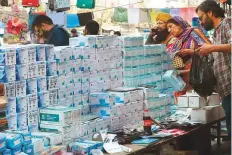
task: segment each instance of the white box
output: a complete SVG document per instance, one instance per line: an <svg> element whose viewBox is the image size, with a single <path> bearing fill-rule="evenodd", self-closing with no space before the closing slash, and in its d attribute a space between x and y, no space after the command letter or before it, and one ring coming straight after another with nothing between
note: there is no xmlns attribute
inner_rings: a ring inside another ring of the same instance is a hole
<svg viewBox="0 0 232 155"><path fill-rule="evenodd" d="M35 63L36 61L36 46L27 46L28 52L28 63Z"/></svg>
<svg viewBox="0 0 232 155"><path fill-rule="evenodd" d="M52 105L57 105L58 101L57 98L58 100L58 90L56 89L52 89L54 90L49 90L49 103L50 107Z"/></svg>
<svg viewBox="0 0 232 155"><path fill-rule="evenodd" d="M17 114L18 113L22 112L27 111L27 100L26 96L19 96L21 97L16 97L16 105L17 109L16 107Z"/></svg>
<svg viewBox="0 0 232 155"><path fill-rule="evenodd" d="M37 93L37 79L35 78L31 78L33 79L27 79L27 94L32 94Z"/></svg>
<svg viewBox="0 0 232 155"><path fill-rule="evenodd" d="M178 102L178 107L182 108L186 108L189 107L189 97L185 95L182 95L177 98Z"/></svg>
<svg viewBox="0 0 232 155"><path fill-rule="evenodd" d="M32 138L32 143L34 147L34 152L32 153L36 154L44 150L45 148L44 147L45 145L43 139L39 138Z"/></svg>
<svg viewBox="0 0 232 155"><path fill-rule="evenodd" d="M41 45L36 45L36 57L37 61L46 61L45 48L45 46L40 44Z"/></svg>
<svg viewBox="0 0 232 155"><path fill-rule="evenodd" d="M115 100L116 104L123 104L131 102L130 93L131 92L116 92L110 91L110 95L111 94L116 96L116 102Z"/></svg>
<svg viewBox="0 0 232 155"><path fill-rule="evenodd" d="M62 75L66 74L67 62L61 62L57 63L57 70L56 68L57 72L58 75Z"/></svg>
<svg viewBox="0 0 232 155"><path fill-rule="evenodd" d="M39 63L37 64L38 66L37 65L38 69L38 76L42 77L40 76L46 76L46 62L41 61L36 63Z"/></svg>
<svg viewBox="0 0 232 155"><path fill-rule="evenodd" d="M214 106L207 106L203 108L197 109L193 109L191 112L191 121L199 121L204 124L212 122L224 117L224 113L222 108L221 105L218 105Z"/></svg>
<svg viewBox="0 0 232 155"><path fill-rule="evenodd" d="M25 47L19 47L21 48L17 48L16 51L16 63L19 64L24 64L28 63L28 49Z"/></svg>
<svg viewBox="0 0 232 155"><path fill-rule="evenodd" d="M113 94L107 93L103 93L103 92L101 93L91 93L89 96L89 100L91 105L95 105L108 104L111 106L115 105L115 96Z"/></svg>
<svg viewBox="0 0 232 155"><path fill-rule="evenodd" d="M0 74L1 78L0 79L0 83L10 82L11 81L15 81L16 79L16 69L15 65L12 65L8 66L0 66Z"/></svg>
<svg viewBox="0 0 232 155"><path fill-rule="evenodd" d="M15 82L16 96L26 96L26 81L24 80L22 81L17 81Z"/></svg>
<svg viewBox="0 0 232 155"><path fill-rule="evenodd" d="M45 107L49 106L50 102L49 101L49 91L41 91L43 92L39 92L38 95L38 106L41 107Z"/></svg>
<svg viewBox="0 0 232 155"><path fill-rule="evenodd" d="M73 76L73 80L74 84L79 83L83 82L82 81L82 73L80 72L76 72L78 73L74 73Z"/></svg>
<svg viewBox="0 0 232 155"><path fill-rule="evenodd" d="M189 96L189 107L192 108L201 108L207 106L207 99L199 96Z"/></svg>
<svg viewBox="0 0 232 155"><path fill-rule="evenodd" d="M51 61L55 60L55 54L54 49L54 45L47 45L49 44L45 45L45 49L46 59L47 61Z"/></svg>
<svg viewBox="0 0 232 155"><path fill-rule="evenodd" d="M28 96L27 94L27 99L28 109L27 107L28 111L33 111L38 109L38 101L37 94L29 94Z"/></svg>
<svg viewBox="0 0 232 155"><path fill-rule="evenodd" d="M47 81L46 77L41 77L37 78L37 91L40 92L48 90L47 89Z"/></svg>
<svg viewBox="0 0 232 155"><path fill-rule="evenodd" d="M15 114L11 114L13 115L8 115L7 118L8 124L8 128L11 130L17 130L17 115Z"/></svg>
<svg viewBox="0 0 232 155"><path fill-rule="evenodd" d="M22 112L17 114L17 118L18 130L21 130L26 128L27 126L27 112L25 111L26 112Z"/></svg>
<svg viewBox="0 0 232 155"><path fill-rule="evenodd" d="M63 126L67 126L72 125L72 110L71 108L67 108L62 106L58 107L49 107L44 109L40 109L39 116L40 114L40 123L45 124L50 124Z"/></svg>
<svg viewBox="0 0 232 155"><path fill-rule="evenodd" d="M0 51L0 65L6 66L11 65L15 65L16 63L16 49L12 48L1 48Z"/></svg>
<svg viewBox="0 0 232 155"><path fill-rule="evenodd" d="M47 76L53 76L57 75L57 70L56 61L55 60L53 61L48 61L46 62L47 74L46 72Z"/></svg>
<svg viewBox="0 0 232 155"><path fill-rule="evenodd" d="M8 115L16 114L16 98L14 97L10 97L12 98L7 98L7 100L6 111Z"/></svg>
<svg viewBox="0 0 232 155"><path fill-rule="evenodd" d="M37 63L31 63L29 64L28 65L28 78L34 78L38 76L38 67Z"/></svg>
<svg viewBox="0 0 232 155"><path fill-rule="evenodd" d="M47 78L47 82L48 90L50 90L58 88L58 76L50 76L48 77Z"/></svg>
<svg viewBox="0 0 232 155"><path fill-rule="evenodd" d="M221 101L220 100L219 94L213 93L212 95L208 97L208 105L210 106L219 105Z"/></svg>
<svg viewBox="0 0 232 155"><path fill-rule="evenodd" d="M10 97L15 97L15 91L16 93L15 88L15 82L11 82L9 83L5 83L4 85L5 95L8 99Z"/></svg>
<svg viewBox="0 0 232 155"><path fill-rule="evenodd" d="M23 80L27 79L28 75L28 68L27 64L23 64L19 65L16 65L16 80Z"/></svg>
<svg viewBox="0 0 232 155"><path fill-rule="evenodd" d="M34 111L28 111L28 118L27 116L28 120L28 126L32 126L33 128L34 125L39 123L38 115L38 111L36 110Z"/></svg>
<svg viewBox="0 0 232 155"><path fill-rule="evenodd" d="M62 142L62 135L60 134L48 132L32 132L31 135L32 133L32 137L39 138L43 138L44 140L48 139L51 141L49 141L51 146L56 145L60 145Z"/></svg>

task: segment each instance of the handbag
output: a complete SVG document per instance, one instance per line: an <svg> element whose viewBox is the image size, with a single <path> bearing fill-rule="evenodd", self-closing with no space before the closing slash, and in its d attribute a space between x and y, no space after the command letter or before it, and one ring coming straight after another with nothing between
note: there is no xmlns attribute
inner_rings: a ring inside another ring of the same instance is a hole
<svg viewBox="0 0 232 155"><path fill-rule="evenodd" d="M39 5L39 0L22 0L22 5L25 6L34 7L38 7Z"/></svg>
<svg viewBox="0 0 232 155"><path fill-rule="evenodd" d="M183 60L180 56L176 55L175 55L173 59L172 64L173 68L177 69L181 69L185 67L184 61Z"/></svg>
<svg viewBox="0 0 232 155"><path fill-rule="evenodd" d="M76 6L79 8L86 8L91 9L95 8L95 0L77 0L77 2Z"/></svg>

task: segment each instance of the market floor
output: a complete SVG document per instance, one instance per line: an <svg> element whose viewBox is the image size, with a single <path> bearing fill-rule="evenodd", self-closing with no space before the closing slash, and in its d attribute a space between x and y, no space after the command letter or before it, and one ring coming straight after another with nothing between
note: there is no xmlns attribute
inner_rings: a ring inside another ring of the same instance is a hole
<svg viewBox="0 0 232 155"><path fill-rule="evenodd" d="M221 154L219 155L231 155L231 141L222 141L221 144ZM213 155L217 155L216 151L217 145L217 143L215 139L213 142L212 140L212 149Z"/></svg>

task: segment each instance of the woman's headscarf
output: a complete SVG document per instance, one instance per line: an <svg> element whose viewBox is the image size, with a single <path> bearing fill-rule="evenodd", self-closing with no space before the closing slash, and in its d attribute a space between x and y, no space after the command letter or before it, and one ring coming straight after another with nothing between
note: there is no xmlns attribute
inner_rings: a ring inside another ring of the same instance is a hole
<svg viewBox="0 0 232 155"><path fill-rule="evenodd" d="M182 34L177 38L170 51L171 56L172 58L175 54L177 52L182 49L195 49L199 47L199 45L200 45L204 43L209 43L210 41L208 39L200 29L193 28L184 20L180 17L178 16L174 16L172 19L176 21L182 28L184 30Z"/></svg>

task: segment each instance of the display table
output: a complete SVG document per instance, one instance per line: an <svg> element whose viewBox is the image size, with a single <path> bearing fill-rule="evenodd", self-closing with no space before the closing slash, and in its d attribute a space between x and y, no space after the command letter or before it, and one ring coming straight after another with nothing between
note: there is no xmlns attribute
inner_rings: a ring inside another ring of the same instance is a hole
<svg viewBox="0 0 232 155"><path fill-rule="evenodd" d="M147 146L142 146L131 144L126 145L124 146L128 147L132 149L132 152L130 153L123 152L119 153L115 153L115 155L142 155L142 153L147 152L151 152L151 151L157 155L161 154L160 153L160 148L161 150L162 146L166 144L177 140L184 137L196 133L194 132L199 132L203 130L212 128L212 126L216 124L217 126L217 155L220 155L220 150L221 136L221 121L222 121L226 118L222 118L220 119L207 124L202 124L194 128L187 130L187 133L185 134L170 138L162 139L157 142L151 144ZM105 155L108 155L106 152Z"/></svg>

